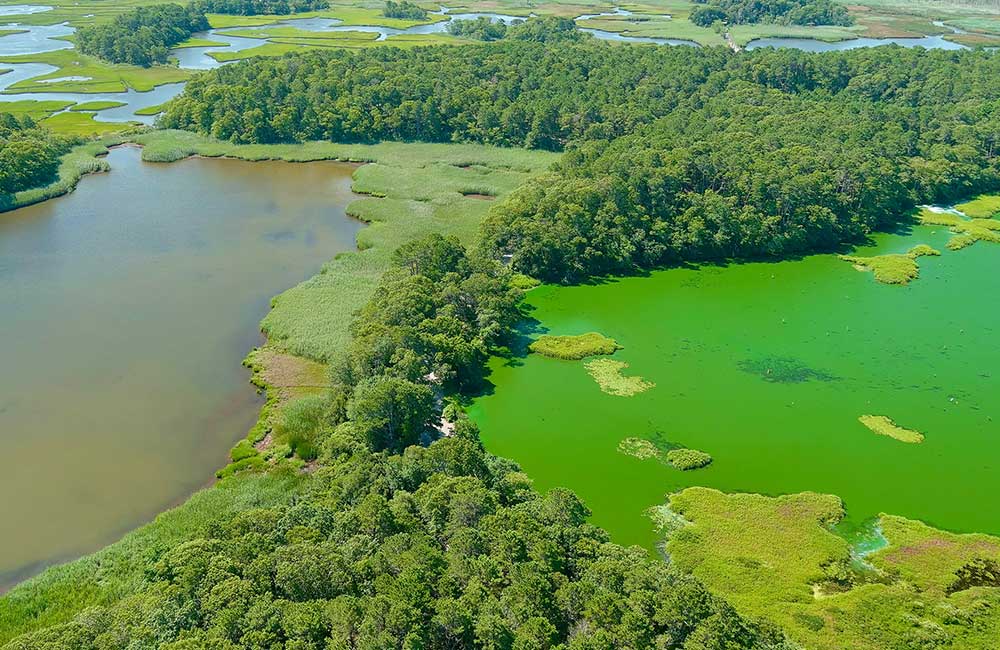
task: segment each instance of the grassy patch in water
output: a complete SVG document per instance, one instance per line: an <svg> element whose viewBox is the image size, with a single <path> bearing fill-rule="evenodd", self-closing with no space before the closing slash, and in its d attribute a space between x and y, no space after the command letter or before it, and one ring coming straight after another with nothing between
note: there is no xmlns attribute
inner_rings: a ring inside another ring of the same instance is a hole
<svg viewBox="0 0 1000 650"><path fill-rule="evenodd" d="M893 420L885 416L877 415L863 415L858 418L862 424L876 434L887 436L902 442L914 444L923 442L924 436L922 433L901 427L894 423Z"/></svg>
<svg viewBox="0 0 1000 650"><path fill-rule="evenodd" d="M990 586L993 567L1000 563L1000 539L985 535L958 535L937 530L918 522L882 515L880 525L889 545L864 558L872 566L862 572L853 558L849 543L830 529L843 515L843 505L836 496L806 493L774 497L751 494L727 494L698 486L671 496L669 511L676 514L667 530L666 550L677 567L690 572L746 615L765 618L781 626L794 642L814 650L866 650L870 648L990 648L1000 636L1000 589Z"/></svg>
<svg viewBox="0 0 1000 650"><path fill-rule="evenodd" d="M66 112L53 115L41 121L41 125L57 133L68 135L87 137L101 136L135 129L137 124L125 122L100 122L95 120L93 113L81 113Z"/></svg>
<svg viewBox="0 0 1000 650"><path fill-rule="evenodd" d="M872 270L875 280L885 284L904 285L917 278L919 274L919 266L916 260L923 256L939 256L940 252L925 244L921 244L911 248L906 254L888 254L868 257L841 255L840 259L853 264L861 270Z"/></svg>
<svg viewBox="0 0 1000 650"><path fill-rule="evenodd" d="M924 225L932 225L947 226L955 235L947 244L948 250L959 250L980 241L1000 243L1000 221L993 219L985 219L981 218L967 219L957 214L946 212L938 212L925 208L919 214L920 223Z"/></svg>
<svg viewBox="0 0 1000 650"><path fill-rule="evenodd" d="M0 112L13 114L19 117L26 115L37 121L41 120L74 104L72 100L21 100L17 101L0 103Z"/></svg>
<svg viewBox="0 0 1000 650"><path fill-rule="evenodd" d="M569 360L579 360L587 357L601 355L609 355L622 348L615 340L596 332L590 332L580 335L569 335L563 336L543 335L529 345L529 351L548 357Z"/></svg>
<svg viewBox="0 0 1000 650"><path fill-rule="evenodd" d="M617 396L629 397L647 391L656 385L641 378L637 376L624 376L621 371L629 367L627 363L610 359L596 359L585 363L586 370L598 384L603 392Z"/></svg>
<svg viewBox="0 0 1000 650"><path fill-rule="evenodd" d="M618 451L623 454L642 460L661 458L661 453L659 448L652 442L644 438L632 437L621 440L618 446Z"/></svg>
<svg viewBox="0 0 1000 650"><path fill-rule="evenodd" d="M74 105L69 110L76 112L99 111L124 106L125 102L111 101L92 101L90 102L85 102Z"/></svg>
<svg viewBox="0 0 1000 650"><path fill-rule="evenodd" d="M75 49L64 49L49 52L0 57L0 63L25 63L32 62L45 63L59 68L53 72L21 81L10 86L4 93L23 92L79 92L83 93L122 92L130 88L142 92L148 91L159 85L187 80L194 73L167 65L158 65L147 68L136 66L110 64L93 57L82 54ZM88 79L74 79L45 83L45 80L61 79L65 77L87 77Z"/></svg>
<svg viewBox="0 0 1000 650"><path fill-rule="evenodd" d="M1000 215L1000 194L983 194L970 201L956 205L955 209L974 219L988 219Z"/></svg>
<svg viewBox="0 0 1000 650"><path fill-rule="evenodd" d="M738 362L737 366L744 372L757 375L766 381L773 383L801 383L814 380L819 381L834 381L836 377L828 373L818 370L809 367L797 359L784 357L766 357L757 359L749 359Z"/></svg>
<svg viewBox="0 0 1000 650"><path fill-rule="evenodd" d="M684 448L670 450L666 454L666 460L675 468L684 471L692 470L702 468L710 464L713 460L711 455L705 452L697 450Z"/></svg>
<svg viewBox="0 0 1000 650"><path fill-rule="evenodd" d="M163 103L154 105L137 109L133 112L137 115L143 116L158 115L164 111L169 102L165 102Z"/></svg>

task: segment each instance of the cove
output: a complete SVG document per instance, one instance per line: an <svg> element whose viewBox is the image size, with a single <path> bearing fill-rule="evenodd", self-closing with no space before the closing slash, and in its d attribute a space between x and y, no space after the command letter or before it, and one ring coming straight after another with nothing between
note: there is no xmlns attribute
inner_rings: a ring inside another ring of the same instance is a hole
<svg viewBox="0 0 1000 650"><path fill-rule="evenodd" d="M354 166L332 162L298 163L192 159L170 164L143 163L136 147L111 150L111 173L87 177L67 196L0 215L0 304L5 305L0 350L0 450L5 464L0 476L0 522L0 586L7 586L50 563L96 550L205 485L226 462L227 451L254 423L260 402L240 361L261 339L257 322L267 313L270 297L313 275L337 252L354 248L360 223L345 216Z"/></svg>
<svg viewBox="0 0 1000 650"><path fill-rule="evenodd" d="M535 354L490 362L492 389L469 409L490 452L515 459L542 491L559 485L576 491L594 511L593 522L609 530L616 542L653 547L658 539L645 510L664 503L666 494L694 485L771 495L810 491L840 495L849 513L841 531L850 537L881 512L918 519L945 530L1000 533L1000 512L989 500L1000 488L1000 416L996 395L1000 389L998 331L1000 280L996 270L1000 247L980 244L958 252L944 249L950 235L942 228L914 227L909 234L882 235L858 254L903 253L922 242L944 251L940 257L920 259L920 278L905 287L882 285L830 254L790 261L672 269L585 286L543 286L528 293L534 335L600 332L624 346L610 358L630 364L624 374L640 376L656 386L629 398L603 393L581 362L546 358ZM619 442L632 436L705 451L715 459L707 468L682 473L653 459L640 460L617 451ZM866 414L883 415L926 436L922 444L906 444L868 430L857 419Z"/></svg>

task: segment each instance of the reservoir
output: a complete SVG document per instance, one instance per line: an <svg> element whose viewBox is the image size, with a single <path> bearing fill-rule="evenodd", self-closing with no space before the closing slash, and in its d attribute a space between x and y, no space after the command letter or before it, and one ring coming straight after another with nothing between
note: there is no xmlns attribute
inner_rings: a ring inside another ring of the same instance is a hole
<svg viewBox="0 0 1000 650"><path fill-rule="evenodd" d="M353 166L334 162L299 163L193 159L170 164L142 163L138 147L111 150L111 173L84 177L75 193L0 215L0 302L4 310L0 352L0 491L5 496L0 502L0 588L55 562L98 549L209 483L215 471L227 463L227 451L254 423L260 402L240 361L261 340L258 325L274 295L315 274L335 253L353 248L360 223L346 216L345 207L355 196L350 189Z"/></svg>

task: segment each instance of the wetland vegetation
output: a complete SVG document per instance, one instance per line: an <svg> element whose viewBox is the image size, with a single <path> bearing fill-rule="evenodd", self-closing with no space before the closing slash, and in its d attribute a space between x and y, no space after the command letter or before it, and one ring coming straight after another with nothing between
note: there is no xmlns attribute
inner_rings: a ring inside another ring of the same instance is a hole
<svg viewBox="0 0 1000 650"><path fill-rule="evenodd" d="M492 4L526 19L494 42L416 48L423 38L448 40L445 9L420 5L422 20L381 15L390 7L295 5L301 20L340 20L344 39L277 15L208 15L214 30L240 27L239 39L269 38L249 61L197 76L165 110L161 127L71 147L22 116L40 114L59 129L87 134L103 109L66 111L79 101L24 105L7 122L11 156L20 137L64 143L58 168L10 190L5 207L24 205L71 190L83 172L112 169L138 152L106 145L137 142L144 161L177 161L192 155L262 161L354 161L363 166L309 165L345 171L341 187L364 195L343 208L358 245L320 266L339 246L315 245L297 260L317 274L274 298L261 326L268 338L245 361L266 399L255 424L253 395L241 392L243 427L209 423L200 477L219 467L207 447L231 446L218 483L103 551L47 571L0 598L0 645L6 650L45 648L465 648L595 650L682 647L688 650L980 647L999 633L1000 518L978 495L1000 487L992 458L995 330L978 297L997 293L996 248L973 242L996 241L1000 166L996 152L997 56L990 52L862 51L835 54L611 45L581 33L591 21L644 30L683 29L709 40L689 19L693 4L673 0L583 17L576 6ZM72 48L38 54L61 64L52 87L145 83L188 72L168 65L110 67ZM893 26L930 33L942 7L915 14L850 7L847 35ZM184 425L222 383L186 368ZM251 255L238 280L258 291L288 270ZM107 27L136 6L116 6L86 19L86 3L42 13ZM169 436L158 436L130 473L147 478ZM234 317L230 360L259 340ZM794 27L755 23L723 33L736 46L752 30ZM154 254L197 247L201 260L213 246L203 235ZM186 165L249 165L231 161L189 161L156 169L165 176ZM424 33L354 32L377 24L391 30L434 25ZM264 246L286 246L295 233L269 231ZM0 225L39 227L21 210ZM851 271L836 254L841 252L881 282ZM33 331L27 325L11 355L24 354ZM59 238L80 252L94 235ZM192 345L171 360L209 357ZM416 49L373 48L396 37ZM118 276L141 285L150 269ZM233 12L285 11L253 3ZM208 272L188 284L211 285L220 275ZM78 346L57 358L65 364L83 355ZM66 202L86 198L89 179ZM95 351L101 335L82 329ZM226 376L247 379L231 362ZM296 200L315 195L316 180Z"/></svg>

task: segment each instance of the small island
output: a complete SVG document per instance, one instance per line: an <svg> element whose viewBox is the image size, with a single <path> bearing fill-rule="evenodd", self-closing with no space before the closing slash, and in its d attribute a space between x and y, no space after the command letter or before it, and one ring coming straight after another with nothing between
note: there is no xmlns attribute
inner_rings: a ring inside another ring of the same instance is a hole
<svg viewBox="0 0 1000 650"><path fill-rule="evenodd" d="M698 450L683 448L667 451L666 458L670 465L679 470L686 471L702 468L710 464L713 460L711 455L705 452Z"/></svg>
<svg viewBox="0 0 1000 650"><path fill-rule="evenodd" d="M600 387L603 392L617 396L629 397L646 391L656 385L637 376L625 376L620 372L630 366L626 363L609 359L596 359L585 364L588 371Z"/></svg>
<svg viewBox="0 0 1000 650"><path fill-rule="evenodd" d="M567 360L579 360L590 356L609 355L622 348L615 340L594 331L586 334L571 336L561 336L543 335L529 345L529 351L548 357Z"/></svg>
<svg viewBox="0 0 1000 650"><path fill-rule="evenodd" d="M876 281L886 284L904 285L917 278L919 274L919 267L916 261L921 256L940 256L940 252L925 244L921 244L911 248L906 254L890 254L866 257L843 255L839 258L850 263L862 271L872 271Z"/></svg>
<svg viewBox="0 0 1000 650"><path fill-rule="evenodd" d="M923 442L924 436L922 433L904 428L899 426L891 419L885 416L875 415L863 415L859 417L859 421L870 430L877 434L891 437L901 442L914 444Z"/></svg>

